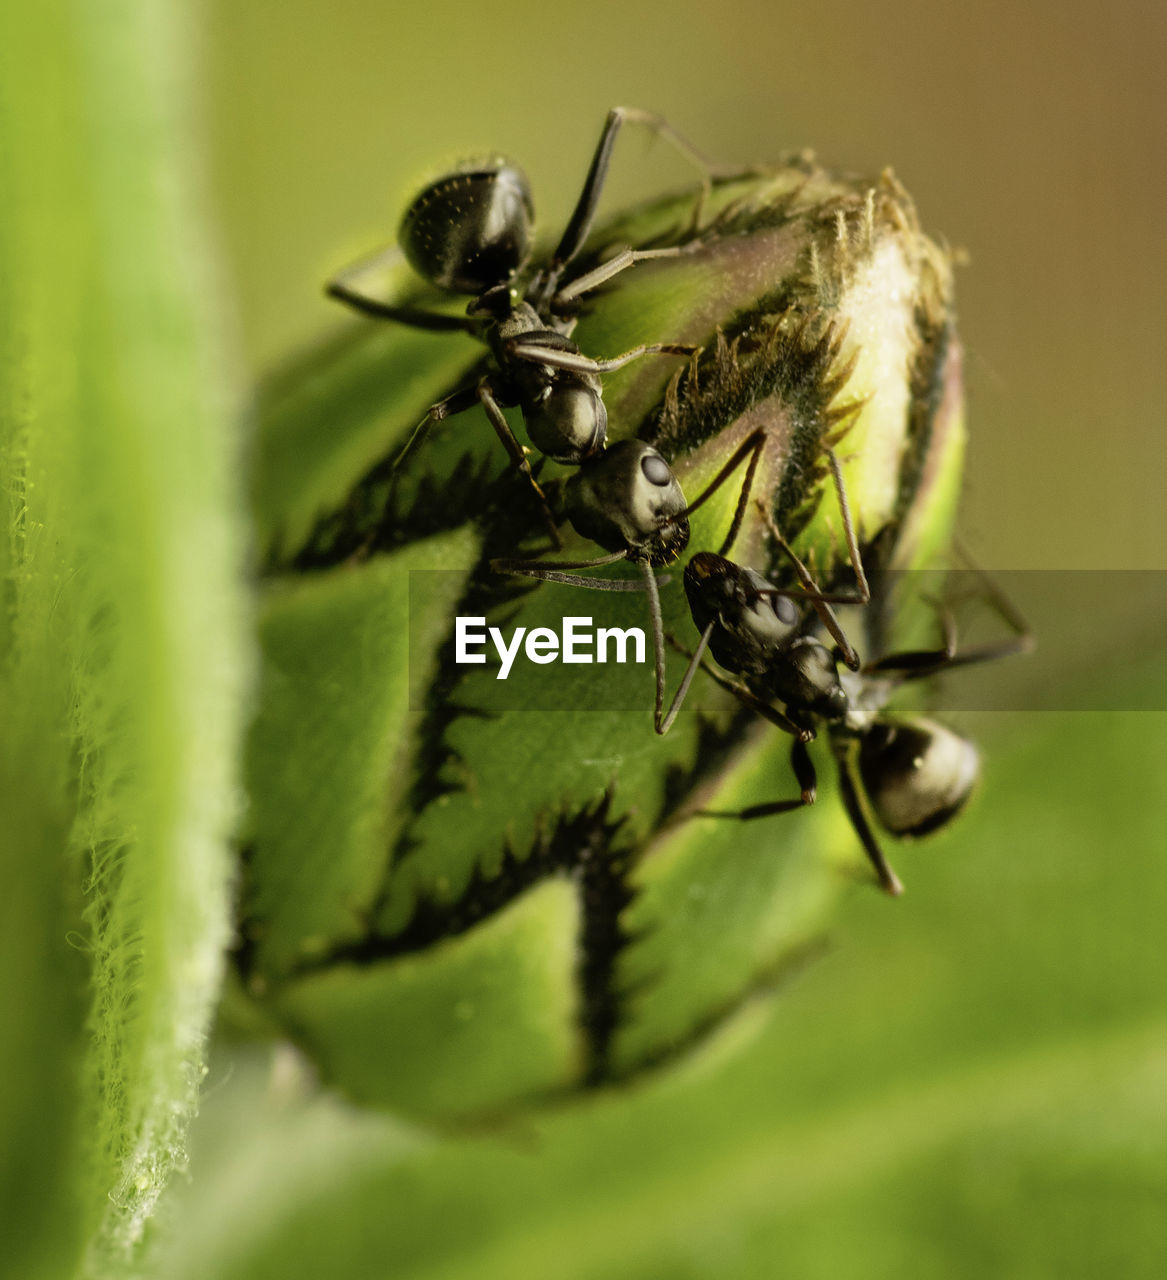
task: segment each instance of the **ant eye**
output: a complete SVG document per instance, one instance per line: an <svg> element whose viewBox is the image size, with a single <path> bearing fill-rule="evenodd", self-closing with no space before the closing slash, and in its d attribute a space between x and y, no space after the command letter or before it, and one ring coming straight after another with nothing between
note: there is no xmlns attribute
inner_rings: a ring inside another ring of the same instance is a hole
<svg viewBox="0 0 1167 1280"><path fill-rule="evenodd" d="M644 476L650 483L663 488L674 482L674 477L670 467L660 455L653 452L645 455L641 461L641 470Z"/></svg>
<svg viewBox="0 0 1167 1280"><path fill-rule="evenodd" d="M790 597L780 595L772 598L773 610L779 621L786 626L793 626L798 620L798 612Z"/></svg>

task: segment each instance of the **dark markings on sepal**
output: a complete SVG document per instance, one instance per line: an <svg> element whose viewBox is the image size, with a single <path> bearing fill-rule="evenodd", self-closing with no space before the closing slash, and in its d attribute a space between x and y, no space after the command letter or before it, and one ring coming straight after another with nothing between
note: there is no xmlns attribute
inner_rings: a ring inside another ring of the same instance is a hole
<svg viewBox="0 0 1167 1280"><path fill-rule="evenodd" d="M509 499L514 487L499 482L512 480L510 475L492 478L494 458L476 458L470 451L461 456L449 474L438 479L428 474L422 475L407 507L402 506L398 474L394 471L392 457L379 462L355 485L342 505L318 519L306 540L291 560L290 569L302 573L325 571L347 561L365 559L377 553L393 551L413 542L460 528L471 520L482 517L502 502L504 486Z"/></svg>
<svg viewBox="0 0 1167 1280"><path fill-rule="evenodd" d="M686 808L691 801L694 789L707 780L717 778L739 750L744 735L758 720L757 715L726 698L735 709L728 723L719 725L700 710L696 710L697 726L693 764L688 767L676 761L666 767L661 807L655 825L658 830L664 827Z"/></svg>
<svg viewBox="0 0 1167 1280"><path fill-rule="evenodd" d="M630 1080L640 1080L644 1075L667 1069L703 1047L726 1022L756 1000L772 997L780 988L793 981L809 964L827 951L829 943L823 937L810 939L786 952L775 962L759 971L751 982L731 998L710 1010L686 1032L655 1051L637 1059L633 1066L623 1071L610 1070L602 1082L612 1087L620 1087ZM653 981L650 975L636 985L636 992L642 995L651 992Z"/></svg>
<svg viewBox="0 0 1167 1280"><path fill-rule="evenodd" d="M229 953L239 977L245 988L250 988L252 976L256 971L256 957L263 925L245 908L254 898L254 861L256 849L254 841L247 841L240 846L237 857L238 866L236 892L238 903L243 905L239 911Z"/></svg>
<svg viewBox="0 0 1167 1280"><path fill-rule="evenodd" d="M442 796L463 788L449 780L450 768L462 758L446 739L451 724L465 717L495 718L496 713L459 701L457 691L468 672L455 662L457 638L453 627L436 654L435 676L426 691L425 706L416 736L414 775L408 798L409 813L417 816ZM530 489L521 476L508 472L503 478L510 489L512 481L519 481L520 489L510 504L496 504L485 527L481 553L453 615L491 618L491 624L505 628L514 622L524 598L539 587L533 580L493 572L489 566L493 558L513 555L522 538L538 525L538 516L521 501L530 497ZM408 857L415 847L407 828L396 848L389 852L386 863L386 885L381 898L388 892L388 880L404 858Z"/></svg>
<svg viewBox="0 0 1167 1280"><path fill-rule="evenodd" d="M828 476L823 447L839 442L859 404L838 401L854 369L854 359L840 358L846 327L793 305L775 314L778 299L768 297L718 332L713 347L670 381L662 404L639 434L673 461L711 441L757 405L775 400L775 421L782 420L784 460L781 479L770 501L774 519L791 540L812 520Z"/></svg>
<svg viewBox="0 0 1167 1280"><path fill-rule="evenodd" d="M850 373L849 367L834 375L829 371L838 357L842 335L838 326L790 307L776 313L768 298L717 331L713 345L671 379L661 407L649 417L639 434L672 461L705 445L760 402L776 396L795 422L814 424L816 437L822 435L824 413Z"/></svg>
<svg viewBox="0 0 1167 1280"><path fill-rule="evenodd" d="M339 945L296 966L288 977L294 979L341 964L370 965L421 952L442 941L459 936L500 911L530 889L551 878L566 877L576 884L582 920L578 968L580 1019L587 1051L585 1079L590 1084L606 1078L610 1040L620 1021L622 998L614 982L615 959L628 942L620 918L634 895L627 878L634 851L618 842L624 818L611 816L611 796L608 792L598 802L558 819L538 832L532 846L520 857L512 847L504 845L499 871L489 876L477 867L464 893L452 904L419 896L407 927L391 936L370 932L359 940Z"/></svg>

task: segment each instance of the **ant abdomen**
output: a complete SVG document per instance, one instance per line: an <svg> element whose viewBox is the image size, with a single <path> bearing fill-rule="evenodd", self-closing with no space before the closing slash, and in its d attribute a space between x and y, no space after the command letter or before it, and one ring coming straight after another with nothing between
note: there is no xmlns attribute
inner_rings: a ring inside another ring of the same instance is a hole
<svg viewBox="0 0 1167 1280"><path fill-rule="evenodd" d="M881 825L895 836L921 836L944 827L964 806L977 782L980 769L979 754L975 745L948 727L921 716L910 721L877 720L863 736L859 753L859 769L864 788Z"/></svg>
<svg viewBox="0 0 1167 1280"><path fill-rule="evenodd" d="M416 196L404 214L398 232L398 243L415 272L439 287L455 293L475 296L511 279L526 263L532 250L534 213L532 197L525 173L514 163L499 158L466 166L431 183Z"/></svg>

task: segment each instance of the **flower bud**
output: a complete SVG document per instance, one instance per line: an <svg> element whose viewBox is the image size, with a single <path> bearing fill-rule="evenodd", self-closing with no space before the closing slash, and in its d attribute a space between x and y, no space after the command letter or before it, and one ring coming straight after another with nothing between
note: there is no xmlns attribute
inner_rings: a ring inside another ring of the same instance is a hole
<svg viewBox="0 0 1167 1280"><path fill-rule="evenodd" d="M621 667L578 658L500 680L498 664L457 665L454 617L474 615L500 630L560 630L567 615L593 614L611 628L649 628L643 592L594 593L492 573L492 558L535 554L544 531L537 502L476 408L439 424L396 477L389 462L433 402L484 374L484 349L464 338L367 325L360 341L339 342L269 396L262 426L256 506L273 573L262 621L266 673L249 757L252 810L240 962L246 987L348 1096L425 1117L494 1114L637 1074L700 1047L798 954L823 923L848 875L867 864L839 805L747 822L705 816L796 795L788 736L752 717L701 671L670 734L653 735L651 662ZM591 359L614 357L642 343L693 344L698 356L648 354L602 377L610 443L635 437L661 450L691 503L753 431L766 430L733 559L781 582L791 577L757 502L827 589L854 586L828 450L838 457L860 547L875 568L920 566L945 547L955 506L965 437L948 255L920 232L912 202L889 172L872 181L834 175L802 156L765 174L718 182L696 218L692 193L643 206L594 237L570 275L590 270L618 247L679 247L679 254L640 262L582 299L573 339ZM741 499L745 465L691 516L691 539L661 593L666 631L686 648L697 645L680 580L689 555L720 548ZM570 470L548 463L535 469L551 501ZM573 533L559 559L595 558L600 549ZM670 651L668 689L676 688L686 660ZM617 564L597 576L638 576Z"/></svg>

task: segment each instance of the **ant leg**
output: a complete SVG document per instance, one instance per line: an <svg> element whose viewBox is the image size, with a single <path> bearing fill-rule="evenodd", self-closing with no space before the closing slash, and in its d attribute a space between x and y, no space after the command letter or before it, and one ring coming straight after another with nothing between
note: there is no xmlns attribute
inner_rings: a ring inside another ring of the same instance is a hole
<svg viewBox="0 0 1167 1280"><path fill-rule="evenodd" d="M361 313L375 318L391 320L418 329L436 332L474 332L473 323L460 317L428 312L422 309L389 304L370 298L336 282L331 282L326 288L326 294Z"/></svg>
<svg viewBox="0 0 1167 1280"><path fill-rule="evenodd" d="M654 607L653 623L658 665L657 698L654 724L658 734L663 736L671 727L686 697L698 666L702 665L715 680L756 711L780 727L801 737L803 731L791 721L738 685L722 680L719 674L701 661L716 622L710 622L703 632L696 652L692 655L682 681L666 715L662 718L664 686L664 670L663 647L660 640L663 629L658 600L650 601L650 606ZM701 495L674 520L684 518L703 503L733 472L748 455L749 461L731 526L720 552L724 558L737 536L745 511L766 436L765 431L760 429L748 437Z"/></svg>
<svg viewBox="0 0 1167 1280"><path fill-rule="evenodd" d="M800 788L800 797L795 800L786 800L763 803L734 811L722 811L702 810L701 816L732 818L747 821L794 811L815 803L817 788L817 777L813 762L805 744L801 739L796 739L791 748L791 764Z"/></svg>
<svg viewBox="0 0 1167 1280"><path fill-rule="evenodd" d="M589 587L597 590L637 591L646 589L641 581L608 579L592 579L562 572L566 570L601 567L629 558L625 550L593 559L577 561L560 561L522 560L499 558L491 561L491 571L520 576L527 576L541 580L562 582L568 585Z"/></svg>
<svg viewBox="0 0 1167 1280"><path fill-rule="evenodd" d="M723 544L723 556L736 538L747 504L754 477L767 434L764 428L759 428L750 434L738 448L729 460L695 500L672 519L677 520L686 519L709 499L733 473L748 455L750 460L729 533Z"/></svg>
<svg viewBox="0 0 1167 1280"><path fill-rule="evenodd" d="M690 252L699 246L693 244L646 250L635 250L625 248L604 263L574 280L554 294L549 302L553 311L598 287L638 262L649 260L678 257Z"/></svg>
<svg viewBox="0 0 1167 1280"><path fill-rule="evenodd" d="M744 686L727 678L705 659L700 664L701 669L720 687L738 699L743 705L786 733L804 742L814 740L815 731L792 720L766 702L758 698ZM669 635L667 640L680 652L691 659L693 655Z"/></svg>
<svg viewBox="0 0 1167 1280"><path fill-rule="evenodd" d="M734 695L745 706L758 714L770 723L804 743L813 740L815 736L814 730L806 727L791 719L764 701L756 697L747 690L728 681L719 680L716 681ZM706 666L706 671L711 670Z"/></svg>
<svg viewBox="0 0 1167 1280"><path fill-rule="evenodd" d="M834 450L828 446L826 451L835 484L851 566L856 576L862 603L866 605L871 599L870 588L865 574L854 528L840 464Z"/></svg>
<svg viewBox="0 0 1167 1280"><path fill-rule="evenodd" d="M353 278L364 274L399 253L395 245L345 268L329 281L325 289L327 295L368 316L395 321L420 329L438 332L460 332L475 333L475 323L466 316L451 316L410 306L391 304L372 297L352 285Z"/></svg>
<svg viewBox="0 0 1167 1280"><path fill-rule="evenodd" d="M592 589L614 591L645 591L648 597L653 639L655 680L654 726L658 734L665 735L677 716L712 630L712 623L708 628L667 714L663 715L666 676L663 621L657 580L648 561L638 561L643 581L586 578L560 570L597 567L627 559L627 552L619 552L587 561L557 562L527 561L496 559L490 563L493 571L557 582Z"/></svg>
<svg viewBox="0 0 1167 1280"><path fill-rule="evenodd" d="M702 634L695 652L691 655L689 664L668 710L663 719L657 713L654 725L657 734L662 736L668 732L675 720L686 697L698 667L703 665L702 660L715 624L711 622Z"/></svg>
<svg viewBox="0 0 1167 1280"><path fill-rule="evenodd" d="M491 570L592 589L614 591L647 591L653 635L655 678L654 724L659 735L668 731L691 682L692 668L688 674L662 728L662 714L665 679L665 661L662 618L657 581L647 561L641 561L642 581L587 578L564 572L543 562L496 559L491 562ZM597 567L628 558L625 551L587 561L559 562L559 567L566 569ZM708 631L702 642L702 650L708 638Z"/></svg>
<svg viewBox="0 0 1167 1280"><path fill-rule="evenodd" d="M660 736L666 735L680 712L715 625L712 621L702 634L696 651L692 656L680 685L666 714L664 708L666 679L665 660L665 634L657 581L648 562L641 560L640 565L648 597L653 639L655 676L654 731Z"/></svg>
<svg viewBox="0 0 1167 1280"><path fill-rule="evenodd" d="M535 568L542 562L532 562L533 568L515 567L519 562L511 562L504 560L496 560L491 562L492 571L510 574L516 576L527 576L543 581L549 581L587 589L615 592L643 592L645 588L642 582L632 579L620 579L594 578L551 570L536 573Z"/></svg>
<svg viewBox="0 0 1167 1280"><path fill-rule="evenodd" d="M766 438L766 433L760 430L751 434L731 459L728 468L724 470L685 512L686 516L710 495L741 461L741 456L748 454L750 459L730 527L718 553L723 558L727 557L737 536L747 508L750 494Z"/></svg>
<svg viewBox="0 0 1167 1280"><path fill-rule="evenodd" d="M886 860L864 812L852 766L849 756L849 744L835 743L835 750L841 793L845 809L883 888L894 896L903 893L903 886Z"/></svg>
<svg viewBox="0 0 1167 1280"><path fill-rule="evenodd" d="M609 112L575 209L550 263L550 276L554 280L566 265L578 254L589 234L609 167L616 137L624 122L637 123L649 128L668 141L697 167L701 174L702 188L694 219L694 229L700 228L700 216L712 187L713 178L722 172L661 116L634 108L614 107Z"/></svg>
<svg viewBox="0 0 1167 1280"><path fill-rule="evenodd" d="M1023 615L988 573L976 563L963 545L958 540L956 544L957 553L967 566L976 576L985 600L1001 620L1014 632L1015 640L1007 652L1030 652L1035 647L1036 641L1032 631Z"/></svg>
<svg viewBox="0 0 1167 1280"><path fill-rule="evenodd" d="M781 591L775 590L774 594L799 595L809 600L823 624L836 643L845 664L854 672L861 668L861 659L845 635L830 603L845 603L866 604L870 598L848 593L823 593L815 582L810 572L778 529L771 514L759 501L757 507L771 535L793 564L803 588L801 591Z"/></svg>
<svg viewBox="0 0 1167 1280"><path fill-rule="evenodd" d="M543 491L532 473L526 454L513 433L501 409L491 393L488 379L484 378L476 387L476 396L481 403L492 426L511 458L513 464L524 474L535 493L542 509L542 513L554 547L558 550L563 545Z"/></svg>
<svg viewBox="0 0 1167 1280"><path fill-rule="evenodd" d="M653 638L655 687L654 692L654 726L657 733L662 735L671 725L672 719L662 729L662 717L665 689L665 659L663 621L657 584L650 565L645 559L639 565L647 592ZM679 709L674 698L674 706L670 708L670 717L674 718Z"/></svg>
<svg viewBox="0 0 1167 1280"><path fill-rule="evenodd" d="M393 462L393 471L399 470L433 425L470 408L478 402L478 388L475 386L462 389L431 406L422 420L414 429L406 443Z"/></svg>
<svg viewBox="0 0 1167 1280"><path fill-rule="evenodd" d="M898 674L903 682L924 678L958 667L974 665L1032 651L1035 643L1033 634L1025 620L1012 603L982 570L975 569L982 580L987 601L998 615L1015 633L1012 638L993 644L979 646L962 652L958 651L955 623L948 609L941 609L941 620L944 637L943 647L938 649L906 651L877 660L864 668L865 673L881 673Z"/></svg>
<svg viewBox="0 0 1167 1280"><path fill-rule="evenodd" d="M691 344L642 344L618 356L603 360L594 360L575 352L567 351L528 340L518 340L506 344L506 351L515 358L577 373L597 375L614 371L645 355L655 354L693 356L703 349Z"/></svg>
<svg viewBox="0 0 1167 1280"><path fill-rule="evenodd" d="M864 569L852 518L841 466L832 447L825 449L836 490L850 562L857 581L858 594L822 593L806 568L777 528L770 513L759 506L771 534L791 560L804 588L804 593L811 602L821 621L838 646L844 663L853 671L860 670L861 662L858 654L847 639L833 611L829 608L830 603L851 603L867 605L872 597Z"/></svg>

